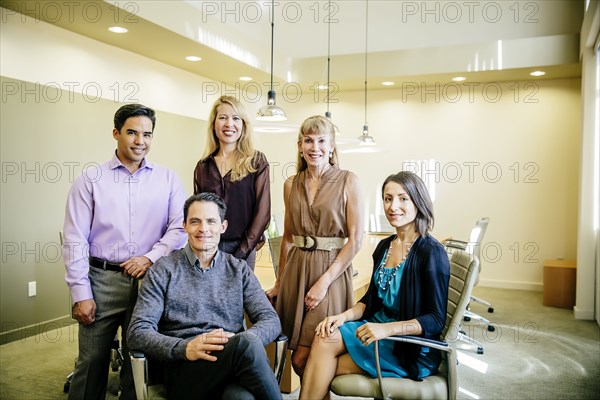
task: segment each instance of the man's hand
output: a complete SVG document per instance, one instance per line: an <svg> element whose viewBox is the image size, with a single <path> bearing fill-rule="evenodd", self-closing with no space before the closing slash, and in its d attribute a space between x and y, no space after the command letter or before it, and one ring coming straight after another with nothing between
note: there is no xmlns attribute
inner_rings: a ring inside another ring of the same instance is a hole
<svg viewBox="0 0 600 400"><path fill-rule="evenodd" d="M73 305L72 314L75 319L80 323L84 325L88 325L92 324L95 320L96 306L94 299L90 299L77 302Z"/></svg>
<svg viewBox="0 0 600 400"><path fill-rule="evenodd" d="M130 259L119 265L124 268L125 272L129 275L135 278L139 278L143 277L152 264L153 264L151 260L144 256L137 256Z"/></svg>
<svg viewBox="0 0 600 400"><path fill-rule="evenodd" d="M232 337L234 334L230 332L227 332L222 329L217 329L210 332L202 334L197 336L188 343L186 349L186 358L190 361L195 361L201 359L214 362L218 358L210 353L214 352L224 350L224 345L228 342L228 338Z"/></svg>

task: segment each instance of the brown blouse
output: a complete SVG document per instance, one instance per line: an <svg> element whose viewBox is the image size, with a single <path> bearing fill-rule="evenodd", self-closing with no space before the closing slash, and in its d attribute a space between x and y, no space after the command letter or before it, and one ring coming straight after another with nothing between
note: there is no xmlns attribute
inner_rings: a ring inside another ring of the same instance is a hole
<svg viewBox="0 0 600 400"><path fill-rule="evenodd" d="M230 181L231 171L222 178L214 158L216 152L198 162L194 172L194 194L205 192L212 192L223 198L227 207L225 218L228 222L228 227L221 239L231 241L240 241L240 245L233 255L238 258L245 259L255 248L264 243L263 234L270 220L271 213L269 164L264 154L256 150L252 163L257 171L249 174L241 180L234 182Z"/></svg>

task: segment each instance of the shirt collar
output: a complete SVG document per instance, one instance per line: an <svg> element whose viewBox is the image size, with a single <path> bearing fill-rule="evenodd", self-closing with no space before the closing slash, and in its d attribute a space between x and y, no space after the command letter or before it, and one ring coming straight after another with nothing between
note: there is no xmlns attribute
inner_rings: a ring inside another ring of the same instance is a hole
<svg viewBox="0 0 600 400"><path fill-rule="evenodd" d="M200 262L188 243L185 247L184 250L189 263L192 266L203 272L205 272L211 269L215 266L222 256L220 250L217 251L210 265L206 270L201 267Z"/></svg>
<svg viewBox="0 0 600 400"><path fill-rule="evenodd" d="M126 168L124 164L119 160L116 154L116 150L115 150L111 159L109 163L110 163L110 169L115 169L119 167L121 167ZM150 162L145 158L144 158L141 163L139 170L146 168L152 169L154 165Z"/></svg>

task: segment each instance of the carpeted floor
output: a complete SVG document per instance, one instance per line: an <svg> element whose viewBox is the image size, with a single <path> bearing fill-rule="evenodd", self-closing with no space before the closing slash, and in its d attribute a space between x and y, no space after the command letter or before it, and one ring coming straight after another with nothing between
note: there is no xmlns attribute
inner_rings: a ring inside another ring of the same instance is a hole
<svg viewBox="0 0 600 400"><path fill-rule="evenodd" d="M490 333L481 325L465 324L466 331L484 344L484 354L478 354L466 346L461 349L459 356L460 399L596 399L600 390L600 330L596 322L575 320L571 310L542 306L542 293L535 292L475 287L474 294L492 302L495 312L489 315L485 309L474 305L472 310L491 319L497 329ZM77 354L77 329L75 325L70 325L0 346L0 400L54 399L66 400L63 385ZM117 383L117 375L111 372L110 386L114 389ZM285 400L298 399L297 391L283 396ZM114 395L108 393L106 399L117 399Z"/></svg>

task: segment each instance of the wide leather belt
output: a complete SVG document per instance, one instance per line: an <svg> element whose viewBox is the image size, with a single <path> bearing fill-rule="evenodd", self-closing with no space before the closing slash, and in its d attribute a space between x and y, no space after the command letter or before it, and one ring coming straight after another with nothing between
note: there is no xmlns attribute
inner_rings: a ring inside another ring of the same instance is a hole
<svg viewBox="0 0 600 400"><path fill-rule="evenodd" d="M118 272L124 272L124 268L120 267L119 263L115 263L104 260L99 258L93 257L89 257L89 266L105 270L113 271Z"/></svg>
<svg viewBox="0 0 600 400"><path fill-rule="evenodd" d="M293 235L293 239L292 244L302 250L306 251L323 250L328 251L337 250L342 248L346 242L346 238L334 237L328 237L304 236L299 236Z"/></svg>

